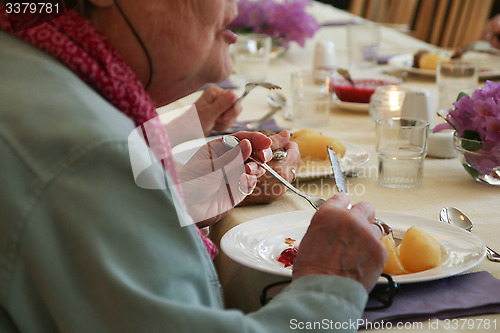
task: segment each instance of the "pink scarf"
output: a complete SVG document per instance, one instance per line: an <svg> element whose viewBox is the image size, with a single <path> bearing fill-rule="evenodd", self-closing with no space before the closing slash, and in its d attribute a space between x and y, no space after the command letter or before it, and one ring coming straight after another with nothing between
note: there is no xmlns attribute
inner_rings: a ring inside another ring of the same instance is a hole
<svg viewBox="0 0 500 333"><path fill-rule="evenodd" d="M104 98L140 126L148 121L148 142L156 157L161 160L166 171L178 185L179 180L171 154L171 147L165 130L158 117L155 107L143 86L134 73L106 38L85 18L73 11L67 13L46 23L13 33L4 6L0 6L0 28L16 36L37 47L58 59L65 64L85 82L94 89ZM216 245L196 228L202 239L212 259L217 255Z"/></svg>

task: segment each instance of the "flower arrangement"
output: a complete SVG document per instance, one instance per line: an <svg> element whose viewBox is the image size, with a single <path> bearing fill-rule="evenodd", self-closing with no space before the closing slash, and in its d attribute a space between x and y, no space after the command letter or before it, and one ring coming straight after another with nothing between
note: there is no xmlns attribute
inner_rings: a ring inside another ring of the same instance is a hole
<svg viewBox="0 0 500 333"><path fill-rule="evenodd" d="M306 39L313 37L319 26L315 19L311 15L306 12L305 8L313 3L309 0L283 0L279 2L272 0L259 0L255 1L247 0L240 0L238 3L238 17L230 24L229 28L238 33L248 33L252 32L265 34L275 39L283 39L284 46L288 47L290 42L296 42L302 47L304 47Z"/></svg>
<svg viewBox="0 0 500 333"><path fill-rule="evenodd" d="M500 185L500 83L496 83L492 81L487 81L485 86L481 89L475 90L471 96L461 92L454 104L454 109L449 110L447 116L439 115L447 121L436 126L433 131L436 132L446 129L453 129L456 131L455 136L455 146L462 154L462 163L467 171L478 181L496 185Z"/></svg>

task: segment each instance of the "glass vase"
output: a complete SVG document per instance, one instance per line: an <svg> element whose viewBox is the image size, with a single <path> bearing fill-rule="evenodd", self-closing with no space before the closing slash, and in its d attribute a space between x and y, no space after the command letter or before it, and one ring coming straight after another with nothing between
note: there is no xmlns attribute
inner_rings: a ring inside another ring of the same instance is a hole
<svg viewBox="0 0 500 333"><path fill-rule="evenodd" d="M467 139L459 137L455 131L454 138L454 144L455 148L459 153L459 158L465 170L478 182L496 186L500 186L500 143L494 143Z"/></svg>

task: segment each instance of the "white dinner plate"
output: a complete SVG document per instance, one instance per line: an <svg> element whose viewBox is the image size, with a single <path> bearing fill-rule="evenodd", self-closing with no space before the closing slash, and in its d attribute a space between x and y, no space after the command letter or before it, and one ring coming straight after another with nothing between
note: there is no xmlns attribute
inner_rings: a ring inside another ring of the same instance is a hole
<svg viewBox="0 0 500 333"><path fill-rule="evenodd" d="M291 268L286 268L277 259L283 250L289 246L284 242L286 238L292 238L296 240L295 245L299 245L304 234L315 211L310 210L277 214L263 217L243 223L229 230L221 239L221 248L224 253L233 260L245 266L261 271L286 277L290 277L292 272ZM485 258L486 250L484 243L477 236L459 228L439 221L420 217L385 211L377 211L377 218L381 219L392 227L395 238L401 239L408 228L417 225L430 234L440 243L442 251L442 262L440 266L422 272L392 276L397 283L413 283L441 279L468 271L478 265Z"/></svg>
<svg viewBox="0 0 500 333"><path fill-rule="evenodd" d="M369 109L369 103L365 103L345 102L340 100L335 96L334 95L332 102L333 107L347 111L363 113L368 113Z"/></svg>
<svg viewBox="0 0 500 333"><path fill-rule="evenodd" d="M332 168L328 159L319 161L305 159L301 159L298 164L296 172L297 179L302 180L326 177L333 174ZM343 158L339 161L341 168L344 172L353 170L354 168L362 165L368 162L370 157L369 153L362 147L353 143L341 141L346 149L346 153Z"/></svg>
<svg viewBox="0 0 500 333"><path fill-rule="evenodd" d="M479 63L481 67L479 74L479 79L486 79L500 76L500 57L483 53L477 53L471 52L464 55L464 59ZM412 67L413 59L414 55L409 53L410 54L402 54L392 57L388 60L388 64L402 70L415 74L425 76L436 76L436 70L422 69Z"/></svg>

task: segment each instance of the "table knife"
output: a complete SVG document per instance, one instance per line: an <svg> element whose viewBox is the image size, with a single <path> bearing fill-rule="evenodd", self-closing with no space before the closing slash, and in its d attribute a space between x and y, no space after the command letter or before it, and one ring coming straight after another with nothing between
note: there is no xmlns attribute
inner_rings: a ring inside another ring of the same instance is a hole
<svg viewBox="0 0 500 333"><path fill-rule="evenodd" d="M347 188L345 178L340 166L337 156L335 152L332 147L328 146L327 148L330 161L335 181L338 191L347 193Z"/></svg>

